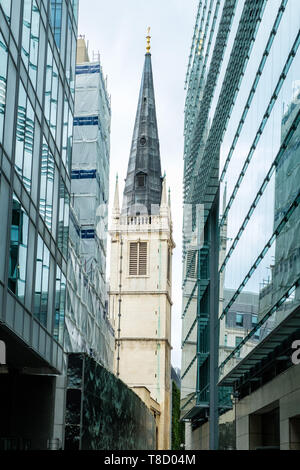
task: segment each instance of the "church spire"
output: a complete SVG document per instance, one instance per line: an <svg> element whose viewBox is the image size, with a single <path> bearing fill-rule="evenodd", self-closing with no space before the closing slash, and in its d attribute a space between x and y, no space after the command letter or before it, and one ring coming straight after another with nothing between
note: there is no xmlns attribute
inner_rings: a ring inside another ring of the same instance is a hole
<svg viewBox="0 0 300 470"><path fill-rule="evenodd" d="M148 28L147 45L145 59L138 104L130 154L123 198L122 214L131 214L129 215L158 213L161 200L162 183L159 142L156 115L155 101L153 80L150 47L150 33Z"/></svg>

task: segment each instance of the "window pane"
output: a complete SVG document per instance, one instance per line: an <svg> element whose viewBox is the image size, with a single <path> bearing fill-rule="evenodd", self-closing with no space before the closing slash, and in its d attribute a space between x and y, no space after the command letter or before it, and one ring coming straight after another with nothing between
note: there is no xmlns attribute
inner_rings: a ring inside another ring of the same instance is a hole
<svg viewBox="0 0 300 470"><path fill-rule="evenodd" d="M33 109L27 96L23 85L20 81L19 96L17 115L16 146L15 153L15 167L17 172L21 177L28 192L31 190L31 180L32 164L33 150L34 134L35 118Z"/></svg>
<svg viewBox="0 0 300 470"><path fill-rule="evenodd" d="M40 195L40 213L46 224L50 231L52 226L53 202L53 188L54 182L55 164L54 159L44 137L42 148L41 174Z"/></svg>
<svg viewBox="0 0 300 470"><path fill-rule="evenodd" d="M58 88L58 70L54 60L53 59L52 80L51 102L51 109L50 128L52 133L55 139L56 126L57 114L57 110Z"/></svg>
<svg viewBox="0 0 300 470"><path fill-rule="evenodd" d="M45 104L44 111L46 119L49 125L50 125L50 113L51 101L52 79L52 71L53 59L52 52L50 46L48 46L47 58L46 73L45 95Z"/></svg>
<svg viewBox="0 0 300 470"><path fill-rule="evenodd" d="M34 312L35 316L43 326L47 326L48 293L49 285L50 254L49 250L42 240L42 238L38 235L37 257L36 262L36 272L35 291Z"/></svg>
<svg viewBox="0 0 300 470"><path fill-rule="evenodd" d="M39 38L39 26L40 22L39 11L37 6L35 0L34 0L32 6L32 18L31 22L30 45L30 54L29 71L30 77L34 86L36 85L37 65L38 60Z"/></svg>
<svg viewBox="0 0 300 470"><path fill-rule="evenodd" d="M32 161L33 153L34 131L34 112L29 100L27 99L26 123L25 126L25 140L24 153L23 182L28 192L30 192L31 186L31 181Z"/></svg>
<svg viewBox="0 0 300 470"><path fill-rule="evenodd" d="M61 32L62 10L62 0L51 0L51 19L50 23L52 27L55 40L58 48L60 48L61 40Z"/></svg>
<svg viewBox="0 0 300 470"><path fill-rule="evenodd" d="M22 58L26 68L28 68L29 54L30 44L30 40L31 18L31 4L32 4L31 0L24 0L23 21L22 42L22 48L21 52L22 54Z"/></svg>
<svg viewBox="0 0 300 470"><path fill-rule="evenodd" d="M60 303L59 325L59 337L58 339L61 344L63 342L64 328L65 311L66 293L66 279L64 275L62 274L61 284Z"/></svg>
<svg viewBox="0 0 300 470"><path fill-rule="evenodd" d="M55 311L54 326L53 335L56 340L58 340L59 332L59 326L60 306L61 286L61 271L59 267L57 265L56 276L56 283L55 304Z"/></svg>
<svg viewBox="0 0 300 470"><path fill-rule="evenodd" d="M8 282L8 288L24 303L26 277L27 255L29 220L27 214L14 194L13 198L12 221L11 227L10 252Z"/></svg>
<svg viewBox="0 0 300 470"><path fill-rule="evenodd" d="M10 20L11 1L12 0L0 0L0 4L3 9L4 12L8 20Z"/></svg>
<svg viewBox="0 0 300 470"><path fill-rule="evenodd" d="M26 93L24 88L22 82L20 82L19 92L19 96L17 112L17 121L16 138L15 161L15 166L18 173L22 176L23 168L23 157L24 147L25 133L26 111Z"/></svg>
<svg viewBox="0 0 300 470"><path fill-rule="evenodd" d="M237 312L236 317L236 325L239 326L243 326L243 316L242 314L238 314Z"/></svg>
<svg viewBox="0 0 300 470"><path fill-rule="evenodd" d="M40 317L40 305L41 301L42 283L42 275L43 253L43 243L42 238L38 235L37 253L36 266L35 292L34 309L34 314L38 320Z"/></svg>
<svg viewBox="0 0 300 470"><path fill-rule="evenodd" d="M8 51L2 35L0 33L0 142L2 142L3 136L4 117L5 109L6 93L7 73L7 69Z"/></svg>

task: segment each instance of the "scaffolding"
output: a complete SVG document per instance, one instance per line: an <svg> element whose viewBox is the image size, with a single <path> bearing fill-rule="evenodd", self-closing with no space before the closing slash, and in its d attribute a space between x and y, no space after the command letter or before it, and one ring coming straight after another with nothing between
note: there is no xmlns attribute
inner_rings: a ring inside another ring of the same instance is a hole
<svg viewBox="0 0 300 470"><path fill-rule="evenodd" d="M114 338L114 332L108 316L108 298L106 278L107 232L109 182L110 124L110 103L99 59L95 61L76 64L76 82L74 132L72 167L69 250L67 288L65 344L67 352L85 352L107 368L113 370Z"/></svg>

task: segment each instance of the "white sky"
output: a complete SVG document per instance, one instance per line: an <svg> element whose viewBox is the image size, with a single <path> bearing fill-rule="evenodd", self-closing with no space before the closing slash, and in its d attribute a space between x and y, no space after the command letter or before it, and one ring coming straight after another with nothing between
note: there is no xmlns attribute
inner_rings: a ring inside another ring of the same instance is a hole
<svg viewBox="0 0 300 470"><path fill-rule="evenodd" d="M182 198L183 160L183 127L185 94L184 83L192 37L198 0L80 0L78 34L84 35L89 44L90 59L92 59L92 51L99 51L104 74L108 76L108 90L111 95L112 110L110 177L110 201L112 201L116 174L118 172L120 185L120 196L123 191L123 185L126 175L145 53L147 27L151 26L151 47L158 127L160 142L162 172L166 171L167 184L171 189L171 195L175 248L173 259L173 295L172 324L172 363L176 368L181 366L181 298Z"/></svg>

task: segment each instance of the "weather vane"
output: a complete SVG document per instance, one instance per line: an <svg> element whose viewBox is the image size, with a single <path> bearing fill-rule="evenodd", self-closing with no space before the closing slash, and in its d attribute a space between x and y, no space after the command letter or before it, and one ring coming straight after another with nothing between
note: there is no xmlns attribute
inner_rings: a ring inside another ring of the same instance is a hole
<svg viewBox="0 0 300 470"><path fill-rule="evenodd" d="M148 55L150 52L151 47L150 42L151 37L150 34L150 27L148 27L147 32L148 34L146 38L147 38L147 44L146 48Z"/></svg>

